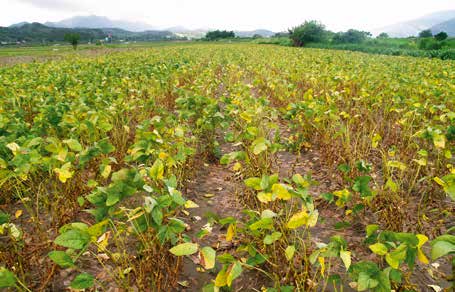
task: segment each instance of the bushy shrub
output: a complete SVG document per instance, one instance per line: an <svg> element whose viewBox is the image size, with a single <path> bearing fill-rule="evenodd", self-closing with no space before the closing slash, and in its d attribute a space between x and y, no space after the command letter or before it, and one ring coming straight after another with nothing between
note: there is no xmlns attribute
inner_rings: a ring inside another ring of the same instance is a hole
<svg viewBox="0 0 455 292"><path fill-rule="evenodd" d="M448 34L445 32L441 32L435 35L434 36L435 39L439 41L443 41L447 39L448 38Z"/></svg>
<svg viewBox="0 0 455 292"><path fill-rule="evenodd" d="M424 38L419 41L419 49L424 50L440 50L442 47L442 43L437 41L437 40L430 38Z"/></svg>
<svg viewBox="0 0 455 292"><path fill-rule="evenodd" d="M326 40L327 32L323 24L313 20L314 21L305 21L305 23L297 27L296 27L289 31L290 35L290 39L292 40L294 45L301 47L306 45L309 43L320 43Z"/></svg>
<svg viewBox="0 0 455 292"><path fill-rule="evenodd" d="M348 31L344 32L340 32L335 34L332 39L334 43L360 43L364 42L367 38L371 36L371 33L363 31L361 31L353 29L349 29Z"/></svg>

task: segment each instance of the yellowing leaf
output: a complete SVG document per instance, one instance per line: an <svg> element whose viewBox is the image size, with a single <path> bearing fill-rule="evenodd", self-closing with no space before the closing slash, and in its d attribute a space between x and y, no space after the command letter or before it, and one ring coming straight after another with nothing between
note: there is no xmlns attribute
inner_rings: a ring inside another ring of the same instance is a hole
<svg viewBox="0 0 455 292"><path fill-rule="evenodd" d="M223 268L217 275L215 279L215 286L218 287L223 287L227 285L227 269L225 268Z"/></svg>
<svg viewBox="0 0 455 292"><path fill-rule="evenodd" d="M421 234L417 234L416 237L417 237L419 241L417 247L420 248L428 241L428 237L425 235Z"/></svg>
<svg viewBox="0 0 455 292"><path fill-rule="evenodd" d="M216 252L213 248L209 247L203 247L200 252L200 256L201 264L206 270L211 269L215 267L215 264Z"/></svg>
<svg viewBox="0 0 455 292"><path fill-rule="evenodd" d="M318 257L318 261L321 267L321 275L324 275L325 271L325 261L324 257Z"/></svg>
<svg viewBox="0 0 455 292"><path fill-rule="evenodd" d="M290 219L287 224L287 227L290 229L295 229L307 224L308 224L309 216L307 212L306 211L302 211L293 215Z"/></svg>
<svg viewBox="0 0 455 292"><path fill-rule="evenodd" d="M383 244L379 242L369 246L370 250L374 253L382 256L387 254L388 250L388 248Z"/></svg>
<svg viewBox="0 0 455 292"><path fill-rule="evenodd" d="M436 147L440 149L444 149L445 147L446 140L445 135L439 134L435 134L433 137L433 142Z"/></svg>
<svg viewBox="0 0 455 292"><path fill-rule="evenodd" d="M268 147L267 144L266 140L264 138L260 138L256 140L255 140L252 145L253 147L253 153L256 155L258 155L263 152L266 151Z"/></svg>
<svg viewBox="0 0 455 292"><path fill-rule="evenodd" d="M341 252L340 250L340 257L345 265L346 271L348 270L351 264L351 252L342 250Z"/></svg>
<svg viewBox="0 0 455 292"><path fill-rule="evenodd" d="M14 156L16 156L19 150L20 150L20 146L16 143L12 142L14 143L10 143L6 145L7 148L11 150Z"/></svg>
<svg viewBox="0 0 455 292"><path fill-rule="evenodd" d="M291 199L291 195L285 186L281 184L277 183L272 186L272 192L280 199L285 200L289 200Z"/></svg>
<svg viewBox="0 0 455 292"><path fill-rule="evenodd" d="M157 159L152 166L149 173L151 177L157 180L159 180L163 179L164 169L164 165L161 159Z"/></svg>
<svg viewBox="0 0 455 292"><path fill-rule="evenodd" d="M273 194L271 193L259 192L257 195L258 200L262 203L266 203L274 201L273 200Z"/></svg>
<svg viewBox="0 0 455 292"><path fill-rule="evenodd" d="M184 256L193 254L197 252L198 250L198 245L199 244L187 242L189 243L183 243L176 246L175 246L169 250L171 253L177 256Z"/></svg>
<svg viewBox="0 0 455 292"><path fill-rule="evenodd" d="M316 226L318 218L319 212L318 214L318 210L314 210L314 211L310 213L310 215L308 219L307 225L308 227L312 227Z"/></svg>
<svg viewBox="0 0 455 292"><path fill-rule="evenodd" d="M107 179L108 178L110 174L112 169L110 165L105 165L101 174L101 176L105 179Z"/></svg>
<svg viewBox="0 0 455 292"><path fill-rule="evenodd" d="M233 171L238 171L242 168L242 164L238 162L236 162L233 166L233 168L232 166Z"/></svg>
<svg viewBox="0 0 455 292"><path fill-rule="evenodd" d="M377 133L373 136L372 141L372 146L373 148L377 148L379 143L379 141L383 138L378 134Z"/></svg>
<svg viewBox="0 0 455 292"><path fill-rule="evenodd" d="M429 264L429 260L428 259L425 255L421 249L422 248L418 248L417 251L417 256L419 260L420 261L425 264Z"/></svg>
<svg viewBox="0 0 455 292"><path fill-rule="evenodd" d="M285 255L287 260L290 261L293 259L294 255L294 254L296 250L294 245L291 245L287 247L285 251Z"/></svg>
<svg viewBox="0 0 455 292"><path fill-rule="evenodd" d="M64 162L67 156L68 152L69 151L65 148L61 148L57 155L57 159L60 161Z"/></svg>
<svg viewBox="0 0 455 292"><path fill-rule="evenodd" d="M427 160L425 158L422 158L418 159L414 159L412 160L418 164L418 165L422 166L426 166L427 164Z"/></svg>
<svg viewBox="0 0 455 292"><path fill-rule="evenodd" d="M387 166L391 168L397 168L402 171L404 171L407 167L404 163L397 161L388 161Z"/></svg>
<svg viewBox="0 0 455 292"><path fill-rule="evenodd" d="M68 179L72 177L74 172L70 170L71 168L71 163L69 162L65 164L60 168L55 168L54 170L58 175L59 180L63 183L65 183L67 180Z"/></svg>
<svg viewBox="0 0 455 292"><path fill-rule="evenodd" d="M194 202L190 200L187 200L184 206L185 208L190 209L195 208L199 208L199 205L198 205Z"/></svg>
<svg viewBox="0 0 455 292"><path fill-rule="evenodd" d="M226 282L229 287L231 287L232 283L235 279L239 277L242 272L242 267L240 262L238 261L236 261L228 268L227 273Z"/></svg>
<svg viewBox="0 0 455 292"><path fill-rule="evenodd" d="M236 232L236 224L230 224L228 227L226 235L226 241L232 241L233 238Z"/></svg>
<svg viewBox="0 0 455 292"><path fill-rule="evenodd" d="M168 156L168 154L164 152L160 152L158 157L160 158L158 159L165 160Z"/></svg>
<svg viewBox="0 0 455 292"><path fill-rule="evenodd" d="M19 218L22 214L23 212L24 211L20 209L16 211L15 214L15 218Z"/></svg>

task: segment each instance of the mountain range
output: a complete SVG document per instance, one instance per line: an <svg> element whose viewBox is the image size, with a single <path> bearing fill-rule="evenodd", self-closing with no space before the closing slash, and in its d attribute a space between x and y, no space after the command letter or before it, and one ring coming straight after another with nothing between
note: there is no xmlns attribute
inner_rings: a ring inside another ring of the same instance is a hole
<svg viewBox="0 0 455 292"><path fill-rule="evenodd" d="M14 24L8 27L0 27L0 41L5 42L28 41L37 42L47 42L62 41L65 34L73 30L81 34L81 40L90 40L101 39L110 34L116 39L122 39L142 41L154 40L188 38L202 38L210 29L206 28L196 29L189 29L181 26L177 26L168 28L159 28L144 22L136 21L113 20L103 16L89 15L87 16L76 16L56 22L34 23L22 22ZM372 31L373 35L378 35L379 33L386 32L392 37L403 37L416 36L421 30L430 29L434 34L443 31L447 32L449 36L455 37L455 10L449 10L429 14L409 21L402 22L376 29ZM265 37L273 36L275 32L265 29L259 29L250 31L235 31L235 34L240 37L251 37L258 35Z"/></svg>
<svg viewBox="0 0 455 292"><path fill-rule="evenodd" d="M133 32L139 32L151 30L157 30L157 28L143 22L136 22L117 20L112 20L108 18L103 16L90 15L88 16L77 16L66 19L56 22L46 22L43 24L49 27L70 28L89 28L93 29L100 28L117 28Z"/></svg>
<svg viewBox="0 0 455 292"><path fill-rule="evenodd" d="M384 32L388 34L392 37L402 37L417 36L421 30L431 29L433 33L438 33L442 31L446 32L451 36L455 36L455 10L448 10L446 11L442 11L425 15L416 19L411 20L394 24L373 30L372 33L375 35Z"/></svg>
<svg viewBox="0 0 455 292"><path fill-rule="evenodd" d="M169 31L154 30L150 30L139 32L133 32L117 28L70 28L52 27L44 25L40 23L21 23L6 27L0 27L0 42L13 43L17 42L50 43L63 42L66 33L78 33L80 36L80 40L84 42L93 41L104 39L110 35L113 40L144 41L152 41L173 39L177 39L181 38Z"/></svg>
<svg viewBox="0 0 455 292"><path fill-rule="evenodd" d="M103 16L90 15L88 16L76 16L56 22L46 22L42 24L48 27L61 28L74 28L97 29L121 29L125 31L133 32L156 31L165 31L174 33L177 37L202 38L210 29L206 28L196 29L189 29L182 26L178 26L167 28L162 28L156 27L144 22L135 22L119 20L113 20ZM251 37L258 34L265 37L273 36L275 33L272 31L264 29L257 29L259 30L245 31L235 31L236 35L242 37ZM21 27L28 22L22 22L9 26L11 27Z"/></svg>

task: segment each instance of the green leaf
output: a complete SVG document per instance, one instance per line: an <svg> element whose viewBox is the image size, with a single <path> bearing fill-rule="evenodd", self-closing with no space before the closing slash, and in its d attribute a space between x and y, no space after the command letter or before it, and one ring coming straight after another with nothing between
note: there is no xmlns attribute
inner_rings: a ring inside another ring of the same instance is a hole
<svg viewBox="0 0 455 292"><path fill-rule="evenodd" d="M73 229L64 233L57 237L54 241L55 244L65 247L80 250L78 249L83 249L90 241L90 235L85 231L74 229Z"/></svg>
<svg viewBox="0 0 455 292"><path fill-rule="evenodd" d="M16 285L16 281L17 281L15 276L14 273L3 267L0 267L0 288L15 287Z"/></svg>
<svg viewBox="0 0 455 292"><path fill-rule="evenodd" d="M442 235L431 242L432 249L431 252L431 256L433 260L435 260L446 255L455 253L455 236L451 235Z"/></svg>
<svg viewBox="0 0 455 292"><path fill-rule="evenodd" d="M213 248L209 247L203 247L201 250L200 259L201 257L201 265L206 269L213 269L215 266L216 251Z"/></svg>
<svg viewBox="0 0 455 292"><path fill-rule="evenodd" d="M256 190L262 190L261 185L261 179L256 177L252 177L245 180L244 182L246 186L252 188Z"/></svg>
<svg viewBox="0 0 455 292"><path fill-rule="evenodd" d="M175 246L169 250L171 253L177 256L182 256L191 255L197 252L198 250L198 244L194 243L188 243L183 243L176 246Z"/></svg>
<svg viewBox="0 0 455 292"><path fill-rule="evenodd" d="M249 226L250 230L254 231L260 229L271 229L273 226L273 219L271 218L263 218L259 220L250 225Z"/></svg>
<svg viewBox="0 0 455 292"><path fill-rule="evenodd" d="M70 284L70 286L71 288L80 290L89 288L93 286L94 284L94 277L90 274L86 273L82 273L78 275L77 275Z"/></svg>
<svg viewBox="0 0 455 292"><path fill-rule="evenodd" d="M67 139L69 140L64 140L63 142L68 145L69 148L74 151L78 152L82 151L82 147L80 143L77 140L73 139Z"/></svg>
<svg viewBox="0 0 455 292"><path fill-rule="evenodd" d="M115 190L114 191L113 189L108 192L106 202L106 206L112 206L114 205L120 201L121 194Z"/></svg>
<svg viewBox="0 0 455 292"><path fill-rule="evenodd" d="M367 176L359 176L361 177L357 177L354 184L352 189L357 192L361 194L360 195L362 198L371 196L372 194L371 190L369 186L369 183L371 179L371 177Z"/></svg>
<svg viewBox="0 0 455 292"><path fill-rule="evenodd" d="M116 149L113 145L108 142L108 139L104 139L106 140L99 141L97 144L97 148L104 154L108 154L112 152Z"/></svg>
<svg viewBox="0 0 455 292"><path fill-rule="evenodd" d="M342 172L346 174L349 172L350 172L351 169L349 165L347 164L341 164L336 168Z"/></svg>
<svg viewBox="0 0 455 292"><path fill-rule="evenodd" d="M62 251L51 251L48 255L50 259L56 263L58 265L63 268L66 268L74 266L74 263L72 259L66 252Z"/></svg>
<svg viewBox="0 0 455 292"><path fill-rule="evenodd" d="M4 224L5 223L9 222L10 215L2 211L0 211L0 225Z"/></svg>
<svg viewBox="0 0 455 292"><path fill-rule="evenodd" d="M378 286L379 282L376 280L370 277L370 275L364 272L360 272L359 275L358 282L357 280L358 286L358 291L363 291L374 288L377 286Z"/></svg>
<svg viewBox="0 0 455 292"><path fill-rule="evenodd" d="M370 224L372 225L367 225L366 230L367 235L368 237L372 235L379 229L379 226L375 224Z"/></svg>
<svg viewBox="0 0 455 292"><path fill-rule="evenodd" d="M278 232L274 232L270 235L266 235L263 241L265 245L270 245L281 238L282 234L283 233Z"/></svg>
<svg viewBox="0 0 455 292"><path fill-rule="evenodd" d="M402 261L406 258L407 251L407 247L406 244L401 244L400 246L393 251L387 254L386 257L386 261L392 268L397 269Z"/></svg>

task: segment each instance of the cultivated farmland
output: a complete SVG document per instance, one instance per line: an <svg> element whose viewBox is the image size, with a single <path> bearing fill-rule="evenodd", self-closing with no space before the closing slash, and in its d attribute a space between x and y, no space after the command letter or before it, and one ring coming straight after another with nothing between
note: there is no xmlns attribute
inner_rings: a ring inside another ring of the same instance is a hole
<svg viewBox="0 0 455 292"><path fill-rule="evenodd" d="M455 251L454 220L455 174L455 61L422 58L369 55L361 53L248 44L209 44L201 43L111 52L104 54L63 56L59 59L0 68L0 286L23 291L60 291L68 288L107 291L225 291L440 291L453 285L452 255Z"/></svg>

